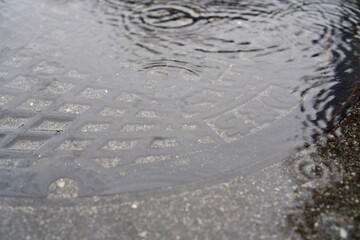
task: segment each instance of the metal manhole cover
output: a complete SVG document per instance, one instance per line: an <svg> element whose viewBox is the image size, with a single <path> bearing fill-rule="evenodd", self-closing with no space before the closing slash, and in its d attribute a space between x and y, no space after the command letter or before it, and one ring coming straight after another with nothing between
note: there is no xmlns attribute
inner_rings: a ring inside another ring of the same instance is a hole
<svg viewBox="0 0 360 240"><path fill-rule="evenodd" d="M0 18L0 195L15 196L46 196L55 186L62 189L67 181L72 181L68 196L100 195L153 189L198 181L228 173L236 169L255 170L288 156L306 141L310 141L340 119L358 95L359 73L359 12L355 2L312 3L308 1L220 1L204 0L193 3L189 1L122 1L112 0L74 1L20 0L15 3L2 0Z"/></svg>

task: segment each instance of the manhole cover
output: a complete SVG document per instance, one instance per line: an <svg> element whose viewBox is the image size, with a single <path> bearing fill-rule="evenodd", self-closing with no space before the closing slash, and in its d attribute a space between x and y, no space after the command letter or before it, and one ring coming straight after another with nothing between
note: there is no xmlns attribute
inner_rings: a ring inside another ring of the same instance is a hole
<svg viewBox="0 0 360 240"><path fill-rule="evenodd" d="M14 2L2 0L0 4L0 196L56 196L56 192L63 191L68 196L98 195L147 190L206 180L237 170L239 174L260 169L293 153L296 149L323 132L337 122L355 101L358 93L359 73L359 12L357 3L338 1L326 3L307 1L210 1L118 1L114 0L70 1L23 0ZM72 186L66 190L61 190L67 185Z"/></svg>

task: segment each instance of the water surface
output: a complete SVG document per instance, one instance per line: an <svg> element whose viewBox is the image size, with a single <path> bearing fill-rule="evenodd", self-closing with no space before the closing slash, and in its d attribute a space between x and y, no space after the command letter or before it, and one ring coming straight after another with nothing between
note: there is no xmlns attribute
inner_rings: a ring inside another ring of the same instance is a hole
<svg viewBox="0 0 360 240"><path fill-rule="evenodd" d="M0 2L0 77L2 86L0 90L0 195L23 196L46 196L49 185L58 179L69 178L78 183L80 196L129 192L155 189L225 176L233 172L244 174L263 168L292 154L305 144L311 143L338 122L350 108L359 96L359 3L355 1L216 1L212 0L190 1L142 1L90 0L86 1L20 0L15 3L4 0Z"/></svg>

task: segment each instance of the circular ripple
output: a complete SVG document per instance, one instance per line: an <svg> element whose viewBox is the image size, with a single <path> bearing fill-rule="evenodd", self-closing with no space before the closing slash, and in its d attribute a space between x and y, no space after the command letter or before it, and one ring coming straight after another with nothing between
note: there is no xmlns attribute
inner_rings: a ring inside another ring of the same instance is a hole
<svg viewBox="0 0 360 240"><path fill-rule="evenodd" d="M202 88L198 86L199 82L199 77L201 73L201 67L192 65L178 60L166 60L162 60L152 61L148 63L144 66L142 71L146 73L146 75L143 79L142 85L138 88L144 96L148 96L152 98L160 100L165 99L176 99L187 97L193 95L197 90Z"/></svg>
<svg viewBox="0 0 360 240"><path fill-rule="evenodd" d="M17 196L48 196L54 198L109 194L148 190L195 182L201 182L234 172L243 174L260 169L291 155L307 141L312 141L340 120L358 97L359 74L358 23L360 12L350 3L336 2L332 4L290 1L218 1L204 0L193 3L189 1L64 1L60 3L42 0L19 0L16 5L3 3L8 16L19 16L0 21L0 33L8 32L7 24L16 21L16 27L27 19L17 8L37 9L32 21L41 23L41 28L25 38L13 36L10 46L0 52L0 195ZM308 181L321 182L331 174L332 167L326 163L308 160L296 165L297 174Z"/></svg>
<svg viewBox="0 0 360 240"><path fill-rule="evenodd" d="M188 8L183 7L179 6L175 6L163 5L165 6L158 5L160 6L151 7L144 9L139 19L144 23L155 28L167 28L165 29L181 28L189 26L195 24L196 21L198 21L199 17L197 13Z"/></svg>
<svg viewBox="0 0 360 240"><path fill-rule="evenodd" d="M293 176L302 183L302 186L312 188L325 186L330 183L337 181L341 178L342 170L338 164L334 159L331 160L322 158L316 153L316 149L312 148L308 148L301 151L294 156L291 161L293 165Z"/></svg>
<svg viewBox="0 0 360 240"><path fill-rule="evenodd" d="M315 55L321 50L318 45L332 44L328 24L322 24L325 13L331 25L337 23L334 22L338 17L338 5L322 4L326 9L318 8L317 4L304 4L293 1L274 1L267 3L252 1L247 3L235 1L226 1L219 3L215 1L204 0L195 3L187 1L167 1L151 2L141 1L136 3L129 1L106 1L107 5L104 9L105 17L104 22L116 27L115 31L121 31L132 40L140 43L145 49L155 52L162 53L169 49L177 53L180 52L190 54L196 52L238 54L239 53L248 53L252 57L256 56L263 59L265 55L286 52L288 61L293 61L298 58L297 54L305 50L311 55ZM112 9L123 9L116 12Z"/></svg>

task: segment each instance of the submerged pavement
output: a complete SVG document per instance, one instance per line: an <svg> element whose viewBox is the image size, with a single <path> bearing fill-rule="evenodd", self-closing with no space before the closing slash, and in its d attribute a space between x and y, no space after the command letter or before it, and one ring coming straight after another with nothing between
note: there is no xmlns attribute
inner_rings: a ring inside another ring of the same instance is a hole
<svg viewBox="0 0 360 240"><path fill-rule="evenodd" d="M196 1L182 0L166 1L98 0L94 1L0 0L0 207L0 239L280 239L360 239L359 176L360 103L344 120L339 122L358 98L360 85L359 2L337 0L330 3L307 1L216 1L210 0Z"/></svg>
<svg viewBox="0 0 360 240"><path fill-rule="evenodd" d="M206 185L188 185L180 188L142 194L126 194L100 197L76 198L76 188L70 180L65 179L57 181L56 185L50 186L48 198L29 199L17 198L0 198L0 239L213 239L360 239L360 158L360 148L359 144L360 134L360 106L359 101L352 112L335 128L315 145L306 148L290 159L249 175L240 177L234 176L230 179L216 180Z"/></svg>

